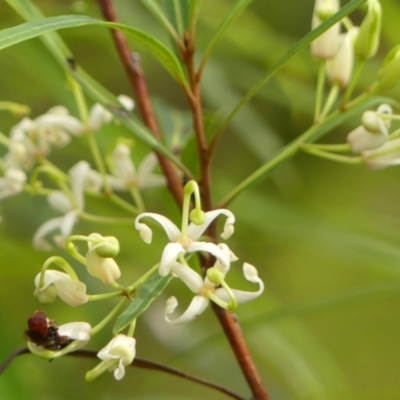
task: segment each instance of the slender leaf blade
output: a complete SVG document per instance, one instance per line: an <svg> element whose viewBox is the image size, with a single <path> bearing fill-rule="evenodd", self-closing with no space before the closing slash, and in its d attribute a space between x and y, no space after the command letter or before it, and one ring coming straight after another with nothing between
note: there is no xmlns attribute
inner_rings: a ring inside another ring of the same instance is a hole
<svg viewBox="0 0 400 400"><path fill-rule="evenodd" d="M173 278L174 277L170 274L164 277L158 274L156 274L145 283L139 290L139 294L131 304L127 307L123 313L121 313L116 322L113 329L113 333L116 334L128 326L129 326L132 321L142 314L161 293Z"/></svg>
<svg viewBox="0 0 400 400"><path fill-rule="evenodd" d="M208 58L216 44L220 41L222 37L231 24L240 16L252 1L253 0L237 0L223 20L222 20L213 37L207 47L204 54L204 61Z"/></svg>

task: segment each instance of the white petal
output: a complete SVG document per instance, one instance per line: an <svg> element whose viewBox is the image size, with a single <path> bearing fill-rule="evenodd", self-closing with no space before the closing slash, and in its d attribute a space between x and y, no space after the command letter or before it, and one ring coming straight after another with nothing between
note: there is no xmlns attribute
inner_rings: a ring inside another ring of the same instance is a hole
<svg viewBox="0 0 400 400"><path fill-rule="evenodd" d="M206 219L204 223L200 225L196 225L191 223L188 228L188 236L193 240L197 240L204 232L208 227L219 215L223 215L227 216L227 220L224 228L224 232L221 236L226 240L233 232L233 223L235 222L235 218L233 214L229 210L224 209L220 209L204 213Z"/></svg>
<svg viewBox="0 0 400 400"><path fill-rule="evenodd" d="M65 241L65 239L71 234L73 230L73 226L74 226L78 219L79 214L80 210L73 210L69 212L62 218L62 220L60 226L60 230L61 234Z"/></svg>
<svg viewBox="0 0 400 400"><path fill-rule="evenodd" d="M102 106L101 105L96 103L91 109L89 117L88 125L90 130L95 131L99 129L100 129L103 124L111 122L113 117L111 113Z"/></svg>
<svg viewBox="0 0 400 400"><path fill-rule="evenodd" d="M83 125L81 121L74 117L70 115L50 114L44 114L36 119L35 121L39 129L45 127L50 130L56 128L61 128L73 134L80 134L83 130Z"/></svg>
<svg viewBox="0 0 400 400"><path fill-rule="evenodd" d="M167 276L170 271L171 266L173 262L177 259L180 254L185 253L185 249L183 247L180 243L168 243L165 248L164 248L159 267L159 274L162 276Z"/></svg>
<svg viewBox="0 0 400 400"><path fill-rule="evenodd" d="M145 243L150 244L152 240L152 230L145 224L135 221L135 226L138 231L139 229L139 233L141 238Z"/></svg>
<svg viewBox="0 0 400 400"><path fill-rule="evenodd" d="M379 133L372 133L367 131L363 126L360 126L348 134L347 139L354 153L358 153L362 152L366 150L371 150L376 149L380 147L387 141L388 136L387 129L383 132Z"/></svg>
<svg viewBox="0 0 400 400"><path fill-rule="evenodd" d="M84 341L89 341L90 339L91 325L85 322L72 322L74 323L69 323L59 326L59 328L58 332L60 335L64 335L69 337L75 340Z"/></svg>
<svg viewBox="0 0 400 400"><path fill-rule="evenodd" d="M59 191L56 191L51 193L47 196L47 200L50 206L55 210L60 212L64 214L72 210L72 205L70 199L63 192Z"/></svg>
<svg viewBox="0 0 400 400"><path fill-rule="evenodd" d="M191 291L197 294L199 293L203 286L203 280L201 276L196 272L188 266L174 261L171 265L170 271L174 274L186 284Z"/></svg>
<svg viewBox="0 0 400 400"><path fill-rule="evenodd" d="M118 366L114 371L114 376L116 380L120 380L124 377L125 373L125 368L122 362L122 359L120 359L118 365Z"/></svg>
<svg viewBox="0 0 400 400"><path fill-rule="evenodd" d="M238 303L243 303L248 302L256 298L261 295L264 290L264 284L262 280L258 276L256 268L248 263L244 263L243 267L243 271L245 278L249 281L253 283L257 283L259 285L259 289L257 291L253 292L244 291L232 289L232 292ZM230 298L224 288L220 288L215 291L216 295L221 299L226 302L230 302Z"/></svg>
<svg viewBox="0 0 400 400"><path fill-rule="evenodd" d="M56 280L54 283L57 291L57 295L66 303L74 307L81 305L87 302L88 298L86 294L86 285L82 282L69 279L70 280Z"/></svg>
<svg viewBox="0 0 400 400"><path fill-rule="evenodd" d="M63 217L57 217L59 218L54 218L47 221L41 225L35 233L33 239L33 246L38 249L49 251L52 247L49 242L45 240L45 236L49 233L60 227Z"/></svg>
<svg viewBox="0 0 400 400"><path fill-rule="evenodd" d="M86 179L91 167L89 165L86 161L81 161L76 164L69 170L69 174L71 178L71 186L77 206L81 209L85 208L84 207L84 192Z"/></svg>
<svg viewBox="0 0 400 400"><path fill-rule="evenodd" d="M211 254L219 260L223 265L229 269L230 262L229 257L221 248L217 245L213 243L203 242L192 242L186 249L187 253L196 252L206 252Z"/></svg>
<svg viewBox="0 0 400 400"><path fill-rule="evenodd" d="M161 225L166 233L170 241L173 242L177 240L181 234L181 233L177 226L171 221L167 218L159 214L153 213L142 213L136 218L135 222L135 226L137 230L141 230L139 228L139 221L143 218L148 217L153 219Z"/></svg>
<svg viewBox="0 0 400 400"><path fill-rule="evenodd" d="M133 99L125 95L119 95L118 98L118 100L124 108L128 111L133 111L134 107L135 107L135 103Z"/></svg>
<svg viewBox="0 0 400 400"><path fill-rule="evenodd" d="M124 144L120 144L115 147L112 155L113 165L113 171L114 175L123 181L125 188L129 188L136 183L136 173L135 168L130 156L131 152L129 147Z"/></svg>
<svg viewBox="0 0 400 400"><path fill-rule="evenodd" d="M153 173L154 169L158 166L158 162L157 158L154 153L149 153L142 161L138 168L137 176L138 184L140 189L152 188L161 186L165 185L166 181L165 177L162 175L158 175Z"/></svg>
<svg viewBox="0 0 400 400"><path fill-rule="evenodd" d="M95 251L96 250L91 249L86 256L87 267L88 271L91 275L96 277L100 279L104 284L109 285L115 282L115 280L119 278L121 274L121 272L117 264L114 259L110 258L104 258L99 256Z"/></svg>
<svg viewBox="0 0 400 400"><path fill-rule="evenodd" d="M169 315L173 313L176 308L178 303L175 297L171 297L167 300L165 314L165 320L172 324L181 324L189 322L193 320L202 313L207 307L209 303L209 299L205 297L201 296L194 296L189 306L185 312L179 317L173 320L169 319Z"/></svg>

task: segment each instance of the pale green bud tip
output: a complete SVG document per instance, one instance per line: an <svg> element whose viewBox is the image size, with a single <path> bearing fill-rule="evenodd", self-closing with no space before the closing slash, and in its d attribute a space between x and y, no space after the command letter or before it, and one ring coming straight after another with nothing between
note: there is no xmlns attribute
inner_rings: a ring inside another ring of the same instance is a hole
<svg viewBox="0 0 400 400"><path fill-rule="evenodd" d="M224 281L224 275L221 270L218 269L214 267L212 267L207 270L207 277L211 282L215 284L219 284Z"/></svg>
<svg viewBox="0 0 400 400"><path fill-rule="evenodd" d="M380 89L390 89L396 85L400 78L400 45L397 45L389 52L385 58L379 71L378 72L378 84Z"/></svg>
<svg viewBox="0 0 400 400"><path fill-rule="evenodd" d="M382 13L382 9L379 0L369 0L368 5L368 12L366 17L362 23L360 27L359 33L355 42L355 46L354 48L356 56L360 57L362 59L367 59L373 57L376 53L378 49L381 30Z"/></svg>
<svg viewBox="0 0 400 400"><path fill-rule="evenodd" d="M104 242L95 246L95 251L98 256L105 258L113 258L118 255L120 249L118 240L114 237L104 237Z"/></svg>
<svg viewBox="0 0 400 400"><path fill-rule="evenodd" d="M190 213L190 220L196 225L202 225L205 221L206 220L205 213L200 209L193 209Z"/></svg>
<svg viewBox="0 0 400 400"><path fill-rule="evenodd" d="M49 304L53 303L56 299L57 295L57 291L55 286L52 284L45 288L39 289L40 288L35 289L34 294L34 295L41 304Z"/></svg>

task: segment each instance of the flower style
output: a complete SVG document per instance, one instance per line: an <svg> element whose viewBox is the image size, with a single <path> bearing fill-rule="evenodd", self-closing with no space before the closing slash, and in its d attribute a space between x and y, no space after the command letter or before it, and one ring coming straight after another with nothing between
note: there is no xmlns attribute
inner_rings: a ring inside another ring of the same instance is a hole
<svg viewBox="0 0 400 400"><path fill-rule="evenodd" d="M172 273L182 280L195 295L186 311L179 317L175 319L170 319L169 315L173 313L177 306L178 302L175 297L171 297L167 300L165 314L166 321L172 324L183 324L191 321L204 312L211 300L226 309L232 309L236 308L237 303L244 303L252 300L261 295L264 289L264 285L262 281L259 277L255 267L247 263L243 263L243 273L246 280L259 285L259 289L254 292L241 291L229 288L224 280L226 274L230 268L222 269L218 261L213 267L208 270L207 275L204 279L196 272L186 265L176 262L174 262L171 268Z"/></svg>
<svg viewBox="0 0 400 400"><path fill-rule="evenodd" d="M235 217L229 210L221 209L204 213L205 220L202 224L198 225L191 223L181 230L171 221L167 218L159 214L151 213L143 213L138 216L135 221L135 227L140 233L142 240L147 243L151 243L152 237L152 231L146 224L140 223L141 219L148 217L153 219L159 223L164 229L170 241L166 246L162 255L159 268L159 274L165 277L169 273L172 265L178 258L186 253L197 252L206 252L211 254L224 265L229 266L230 262L229 257L219 246L213 243L197 241L201 236L213 220L223 213L227 218L221 238L228 239L234 233L234 227Z"/></svg>
<svg viewBox="0 0 400 400"><path fill-rule="evenodd" d="M11 167L6 170L4 176L0 180L0 200L9 197L19 194L23 191L23 187L25 183L27 178L25 172L19 169L13 168Z"/></svg>
<svg viewBox="0 0 400 400"><path fill-rule="evenodd" d="M158 187L164 185L166 181L164 176L152 173L158 164L156 156L152 153L148 154L143 160L136 171L135 167L130 156L131 152L129 147L124 144L118 144L115 148L112 154L112 171L114 176L108 176L107 178L112 188L116 190L126 191L132 188L142 189Z"/></svg>
<svg viewBox="0 0 400 400"><path fill-rule="evenodd" d="M88 272L92 275L102 280L104 284L111 285L114 281L120 277L121 272L117 264L113 258L107 257L103 257L99 254L99 250L101 250L102 246L107 245L107 238L102 237L99 233L93 233L89 235L89 238L95 239L99 240L97 244L92 241L88 241L88 247L89 249L86 256L86 260ZM116 239L114 238L108 238L109 239Z"/></svg>
<svg viewBox="0 0 400 400"><path fill-rule="evenodd" d="M84 192L87 180L91 177L90 172L91 170L88 162L82 161L72 167L69 172L71 180L72 198L69 198L65 193L58 191L51 193L47 198L49 203L52 208L64 214L63 216L51 219L40 226L34 235L33 240L33 246L39 249L46 250L51 249L51 244L44 238L47 234L59 228L61 234L54 237L55 242L62 248L66 238L71 234L73 227L77 222L80 214L84 208Z"/></svg>
<svg viewBox="0 0 400 400"><path fill-rule="evenodd" d="M395 139L387 142L377 149L362 152L362 156L367 167L372 170L381 169L392 166L400 165L400 139Z"/></svg>
<svg viewBox="0 0 400 400"><path fill-rule="evenodd" d="M136 354L136 340L123 334L118 334L96 355L103 361L93 369L86 373L86 381L92 381L95 379L101 374L107 370L114 373L115 379L120 380L125 376L125 368L133 362Z"/></svg>
<svg viewBox="0 0 400 400"><path fill-rule="evenodd" d="M351 147L353 152L358 153L363 151L376 149L382 146L388 140L388 130L390 127L390 119L383 119L382 115L392 115L392 108L387 104L381 104L376 111L365 111L362 117L362 125L358 127L348 134L347 139Z"/></svg>
<svg viewBox="0 0 400 400"><path fill-rule="evenodd" d="M27 344L30 351L34 354L40 357L48 359L53 359L74 351L86 345L90 339L91 325L85 322L75 322L62 325L58 327L58 336L65 336L73 341L65 347L55 351L47 349L32 342L33 341L28 341Z"/></svg>
<svg viewBox="0 0 400 400"><path fill-rule="evenodd" d="M78 280L74 280L66 273L55 270L46 270L44 273L44 285L40 286L41 273L38 274L35 279L35 287L34 296L43 304L48 304L53 302L57 295L65 302L71 306L78 306L87 302L88 298L86 294L86 285Z"/></svg>

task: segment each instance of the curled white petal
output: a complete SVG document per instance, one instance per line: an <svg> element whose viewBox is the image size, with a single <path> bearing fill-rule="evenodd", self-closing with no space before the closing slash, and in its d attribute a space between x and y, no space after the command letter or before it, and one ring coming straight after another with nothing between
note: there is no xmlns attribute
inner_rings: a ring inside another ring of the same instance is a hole
<svg viewBox="0 0 400 400"><path fill-rule="evenodd" d="M206 252L211 254L217 258L225 267L229 269L230 261L229 255L217 245L213 243L207 242L192 242L186 249L187 253L194 252Z"/></svg>
<svg viewBox="0 0 400 400"><path fill-rule="evenodd" d="M175 310L178 304L178 302L175 297L171 297L166 301L165 319L168 323L175 324L181 324L189 322L193 320L198 316L204 312L207 307L209 303L209 299L205 297L196 295L192 300L189 306L183 314L179 317L175 319L170 319L169 317Z"/></svg>
<svg viewBox="0 0 400 400"><path fill-rule="evenodd" d="M135 222L135 226L138 231L139 229L139 233L141 238L145 243L150 244L152 240L152 231L146 224L142 223Z"/></svg>
<svg viewBox="0 0 400 400"><path fill-rule="evenodd" d="M228 218L225 224L224 231L223 235L225 235L225 229L228 238L233 232L233 226L228 228L228 225L232 225L235 221L235 217L234 217L233 213L228 210L224 209L215 210L211 211L205 213L205 221L202 225L197 225L190 223L188 227L188 235L192 240L196 240L201 237L201 236L211 223L220 215L224 215Z"/></svg>
<svg viewBox="0 0 400 400"><path fill-rule="evenodd" d="M177 262L173 262L170 269L171 272L184 282L193 293L199 293L203 286L203 280L201 276L188 266Z"/></svg>
<svg viewBox="0 0 400 400"><path fill-rule="evenodd" d="M177 242L175 243L168 243L165 248L164 248L159 267L159 274L162 276L167 276L170 271L173 262L177 259L179 255L185 252L185 250L182 245L182 244Z"/></svg>
<svg viewBox="0 0 400 400"><path fill-rule="evenodd" d="M149 153L142 161L138 167L137 176L138 185L140 189L154 188L165 185L166 180L164 176L153 173L154 169L158 166L158 162L157 158L154 153Z"/></svg>
<svg viewBox="0 0 400 400"><path fill-rule="evenodd" d="M143 218L148 217L153 219L160 224L166 233L168 237L171 242L176 241L179 237L181 233L177 226L171 221L167 218L159 214L153 213L142 213L136 218L135 223L135 228L140 231L140 225L142 225L138 222Z"/></svg>
<svg viewBox="0 0 400 400"><path fill-rule="evenodd" d="M371 150L376 149L380 147L387 141L388 137L388 133L386 128L379 133L373 133L366 130L363 126L359 126L348 134L347 139L354 153L359 153L367 150Z"/></svg>
<svg viewBox="0 0 400 400"><path fill-rule="evenodd" d="M81 209L85 208L84 207L84 197L85 183L90 170L89 164L85 161L81 161L76 164L69 170L69 174L71 178L71 186L77 206Z"/></svg>
<svg viewBox="0 0 400 400"><path fill-rule="evenodd" d="M91 131L96 131L101 128L103 124L111 122L113 118L112 114L102 106L98 103L94 104L90 111L88 124Z"/></svg>
<svg viewBox="0 0 400 400"><path fill-rule="evenodd" d="M47 200L50 206L55 210L60 212L64 214L68 212L73 208L70 199L63 192L59 191L56 191L51 193L47 196Z"/></svg>
<svg viewBox="0 0 400 400"><path fill-rule="evenodd" d="M243 273L246 279L251 282L259 285L259 289L255 292L251 292L232 289L231 290L238 303L243 303L248 302L256 298L262 294L264 290L264 284L262 280L258 276L256 268L248 263L243 263ZM230 298L224 288L218 288L215 293L221 299L226 302L230 302Z"/></svg>

